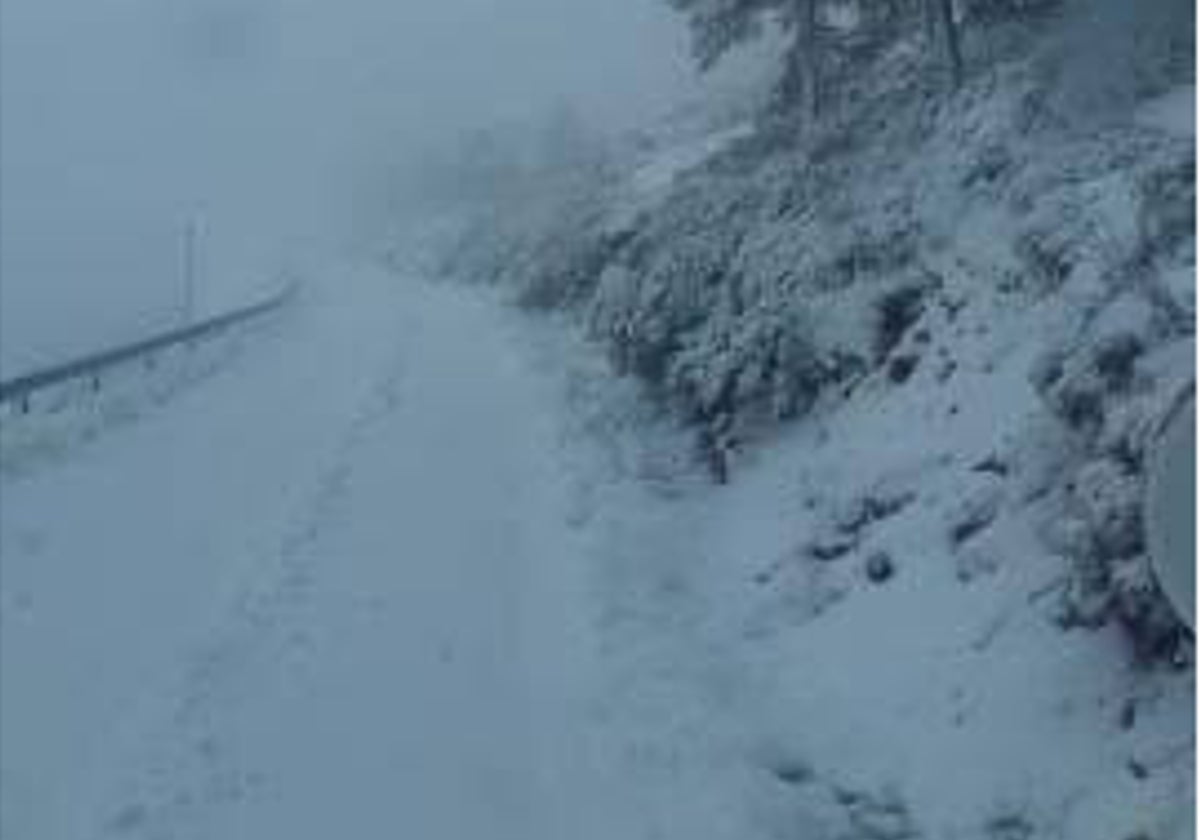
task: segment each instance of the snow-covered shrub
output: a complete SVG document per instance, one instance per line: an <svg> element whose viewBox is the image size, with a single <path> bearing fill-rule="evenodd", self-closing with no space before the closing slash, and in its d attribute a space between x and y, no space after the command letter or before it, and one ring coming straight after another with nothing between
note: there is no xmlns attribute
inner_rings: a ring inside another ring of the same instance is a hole
<svg viewBox="0 0 1200 840"><path fill-rule="evenodd" d="M788 419L804 412L815 400L824 379L824 372L814 349L808 340L802 312L764 309L745 312L736 317L709 319L695 334L689 335L670 362L667 379L668 388L683 404L684 409L697 419L708 421L758 409L774 420Z"/></svg>

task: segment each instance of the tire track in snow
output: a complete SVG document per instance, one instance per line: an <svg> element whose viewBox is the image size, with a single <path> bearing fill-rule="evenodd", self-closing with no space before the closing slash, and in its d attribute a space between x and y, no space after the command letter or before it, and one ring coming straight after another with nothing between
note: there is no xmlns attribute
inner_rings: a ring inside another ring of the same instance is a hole
<svg viewBox="0 0 1200 840"><path fill-rule="evenodd" d="M238 704L242 687L264 663L274 663L300 678L314 648L315 625L309 605L318 577L321 558L313 549L322 531L337 518L351 475L351 459L360 441L393 411L402 399L403 355L393 351L393 356L364 399L331 457L316 479L306 501L299 506L266 563L267 572L238 592L223 621L188 658L176 689L166 703L164 717L149 740L149 749L130 774L119 804L98 813L103 836L129 838L170 838L187 836L201 825L199 818L212 807L239 803L266 792L267 779L262 772L240 767L220 731L220 716L229 704Z"/></svg>

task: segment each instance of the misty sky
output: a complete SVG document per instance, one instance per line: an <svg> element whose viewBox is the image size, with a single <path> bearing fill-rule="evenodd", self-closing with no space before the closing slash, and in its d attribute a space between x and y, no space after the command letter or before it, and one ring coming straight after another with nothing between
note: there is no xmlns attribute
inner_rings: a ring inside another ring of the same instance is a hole
<svg viewBox="0 0 1200 840"><path fill-rule="evenodd" d="M179 312L179 236L187 218L198 217L204 230L203 299L216 306L243 296L285 260L324 251L346 236L347 203L354 180L464 127L535 117L554 102L571 101L596 124L610 127L643 119L695 90L682 26L659 0L0 0L0 366L4 375L164 325Z"/></svg>

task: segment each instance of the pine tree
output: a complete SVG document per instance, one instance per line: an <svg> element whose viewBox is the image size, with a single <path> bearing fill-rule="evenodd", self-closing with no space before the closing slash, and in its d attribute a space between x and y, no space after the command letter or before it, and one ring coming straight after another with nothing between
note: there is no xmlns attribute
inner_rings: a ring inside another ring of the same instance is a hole
<svg viewBox="0 0 1200 840"><path fill-rule="evenodd" d="M692 51L701 70L709 70L732 48L761 34L763 20L769 17L794 18L797 4L807 0L666 0L671 7L686 16L691 30Z"/></svg>
<svg viewBox="0 0 1200 840"><path fill-rule="evenodd" d="M801 102L814 118L820 114L823 102L822 59L833 46L823 38L821 20L822 0L665 0L672 8L686 16L691 31L693 52L701 71L708 71L731 49L760 35L766 23L773 23L790 36L779 92L782 101L789 104ZM929 42L942 44L955 86L961 84L963 69L959 30L954 12L955 0L919 0L924 9ZM909 4L906 0L860 0L859 5L870 23L893 24L906 14Z"/></svg>
<svg viewBox="0 0 1200 840"><path fill-rule="evenodd" d="M672 8L687 16L692 38L693 53L702 71L711 69L730 49L743 42L757 37L761 32L764 18L773 13L778 14L796 0L666 0Z"/></svg>
<svg viewBox="0 0 1200 840"><path fill-rule="evenodd" d="M766 22L773 22L783 31L790 34L791 40L785 59L786 64L779 91L783 101L790 103L802 102L814 118L821 110L821 64L822 46L820 41L819 0L666 0L675 10L687 16L692 38L693 53L701 70L708 71L731 49L760 35Z"/></svg>

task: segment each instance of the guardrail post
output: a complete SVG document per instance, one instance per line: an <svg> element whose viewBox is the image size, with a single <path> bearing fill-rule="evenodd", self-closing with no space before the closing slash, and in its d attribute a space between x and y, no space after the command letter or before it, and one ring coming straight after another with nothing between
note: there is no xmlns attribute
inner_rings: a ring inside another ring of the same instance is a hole
<svg viewBox="0 0 1200 840"><path fill-rule="evenodd" d="M195 317L196 287L197 233L197 223L194 218L187 221L183 234L182 253L182 280L183 286L182 319L184 328L193 326Z"/></svg>

